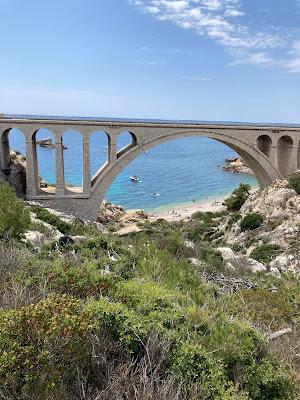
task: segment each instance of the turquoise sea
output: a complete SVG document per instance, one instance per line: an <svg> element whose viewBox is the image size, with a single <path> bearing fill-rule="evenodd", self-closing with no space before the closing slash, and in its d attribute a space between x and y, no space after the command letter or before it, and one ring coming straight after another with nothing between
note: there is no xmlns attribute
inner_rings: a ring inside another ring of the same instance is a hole
<svg viewBox="0 0 300 400"><path fill-rule="evenodd" d="M121 205L127 209L140 208L150 211L163 207L185 203L189 203L193 201L212 199L229 193L242 182L257 186L255 178L246 175L234 174L224 171L220 168L226 158L230 158L236 155L234 151L219 142L204 137L179 139L167 142L151 149L134 160L116 179L106 194L106 198L113 203ZM64 154L65 166L65 177L67 182L79 187L82 183L82 143L80 133L73 131L69 131L64 134L63 140L66 147ZM49 183L55 183L54 149L38 147L38 153L39 175ZM107 160L106 137L102 131L93 135L91 139L91 162L92 174ZM25 154L25 143L23 135L20 131L12 130L9 135L10 147ZM122 147L129 142L130 136L125 132L119 136L118 149ZM37 140L52 136L51 132L44 130L38 132ZM129 177L133 175L137 175L140 182L132 182ZM154 196L153 193L159 193L159 196Z"/></svg>

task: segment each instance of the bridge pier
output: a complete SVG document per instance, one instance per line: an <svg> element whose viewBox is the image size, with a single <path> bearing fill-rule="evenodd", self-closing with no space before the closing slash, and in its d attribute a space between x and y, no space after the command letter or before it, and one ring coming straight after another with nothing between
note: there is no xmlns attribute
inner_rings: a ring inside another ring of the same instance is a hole
<svg viewBox="0 0 300 400"><path fill-rule="evenodd" d="M56 177L56 189L55 193L57 196L61 196L65 195L66 190L65 189L65 184L64 163L64 159L63 150L64 152L63 146L62 139L61 137L56 139L55 148L55 155Z"/></svg>
<svg viewBox="0 0 300 400"><path fill-rule="evenodd" d="M111 163L116 162L117 158L117 145L114 138L113 140L109 135L108 146L108 162Z"/></svg>
<svg viewBox="0 0 300 400"><path fill-rule="evenodd" d="M298 167L298 146L293 145L291 153L291 157L290 170L289 172L291 173L297 171Z"/></svg>
<svg viewBox="0 0 300 400"><path fill-rule="evenodd" d="M26 139L26 192L27 196L36 196L40 189L37 158L36 141L34 137L30 139Z"/></svg>
<svg viewBox="0 0 300 400"><path fill-rule="evenodd" d="M83 193L87 195L90 195L91 189L91 176L90 155L90 144L88 139L84 137L83 146Z"/></svg>

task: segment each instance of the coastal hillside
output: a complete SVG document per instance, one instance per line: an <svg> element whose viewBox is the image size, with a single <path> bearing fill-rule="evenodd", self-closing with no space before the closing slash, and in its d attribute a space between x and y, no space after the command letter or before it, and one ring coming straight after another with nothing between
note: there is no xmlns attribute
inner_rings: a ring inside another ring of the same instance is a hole
<svg viewBox="0 0 300 400"><path fill-rule="evenodd" d="M277 181L269 188L250 194L250 187L242 185L226 200L224 211L216 213L197 212L187 220L170 223L162 219L151 222L146 214L141 212L127 213L119 207L106 203L98 222L92 224L31 203L24 203L16 198L13 189L6 184L0 184L0 271L1 275L0 294L1 307L0 312L0 396L6 399L146 399L169 400L224 399L283 400L299 398L300 365L300 303L298 218L300 201L296 179L289 181ZM134 223L138 230L123 230Z"/></svg>

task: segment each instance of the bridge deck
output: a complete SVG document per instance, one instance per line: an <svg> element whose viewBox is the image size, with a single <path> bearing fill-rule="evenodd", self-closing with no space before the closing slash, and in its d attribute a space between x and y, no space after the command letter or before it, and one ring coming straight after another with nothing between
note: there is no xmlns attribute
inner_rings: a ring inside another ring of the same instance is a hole
<svg viewBox="0 0 300 400"><path fill-rule="evenodd" d="M210 121L188 120L178 120L156 119L142 119L99 117L89 117L67 116L32 115L22 114L0 114L0 120L7 121L5 120L40 122L44 121L51 122L56 122L89 123L99 123L120 124L163 125L191 125L223 127L254 127L261 128L259 127L282 128L295 128L300 129L300 124L274 123L263 123L243 122L221 121Z"/></svg>

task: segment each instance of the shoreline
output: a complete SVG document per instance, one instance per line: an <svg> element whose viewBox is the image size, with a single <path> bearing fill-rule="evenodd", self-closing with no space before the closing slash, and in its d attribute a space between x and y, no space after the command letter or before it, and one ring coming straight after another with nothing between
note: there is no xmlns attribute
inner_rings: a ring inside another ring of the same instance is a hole
<svg viewBox="0 0 300 400"><path fill-rule="evenodd" d="M153 222L161 218L169 222L174 222L188 219L195 213L199 211L204 212L219 212L225 210L226 208L223 204L224 200L228 195L224 196L221 196L207 200L200 200L190 203L177 204L159 208L148 213L149 215L149 221Z"/></svg>

